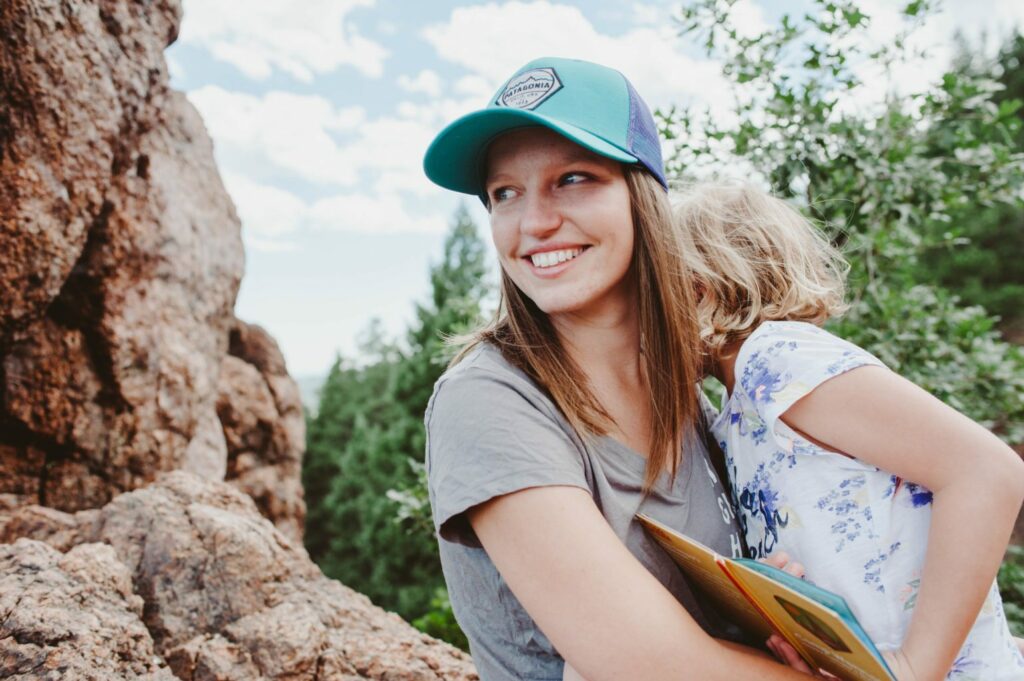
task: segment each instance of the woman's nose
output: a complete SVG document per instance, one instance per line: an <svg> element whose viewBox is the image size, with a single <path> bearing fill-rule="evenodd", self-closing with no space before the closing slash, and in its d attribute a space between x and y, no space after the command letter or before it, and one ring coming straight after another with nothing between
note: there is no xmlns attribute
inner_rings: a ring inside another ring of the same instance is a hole
<svg viewBox="0 0 1024 681"><path fill-rule="evenodd" d="M553 200L541 192L534 192L525 196L525 202L524 211L521 217L520 228L523 233L538 238L542 238L557 230L561 225L562 217Z"/></svg>

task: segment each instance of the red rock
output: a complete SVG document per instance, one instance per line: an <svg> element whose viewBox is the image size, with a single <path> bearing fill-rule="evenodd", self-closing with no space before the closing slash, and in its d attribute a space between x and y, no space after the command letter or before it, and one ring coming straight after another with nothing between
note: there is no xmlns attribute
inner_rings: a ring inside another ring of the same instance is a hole
<svg viewBox="0 0 1024 681"><path fill-rule="evenodd" d="M163 50L176 36L181 15L179 0L3 0L0 11L0 677L24 679L188 679L192 681L271 679L476 680L468 656L423 634L322 573L309 559L301 543L305 510L300 479L305 424L298 390L274 341L264 330L235 320L232 311L244 265L239 222L215 166L210 141L194 108L168 85Z"/></svg>
<svg viewBox="0 0 1024 681"><path fill-rule="evenodd" d="M81 568L88 574L110 573L104 587L120 598L104 597L117 606L107 643L113 650L148 650L182 679L336 679L477 680L470 658L460 651L419 632L396 616L373 606L367 598L324 576L310 560L301 544L292 542L259 513L253 500L227 483L208 481L181 471L162 475L154 485L118 496L101 509L69 514L31 506L18 509L0 530L0 539L16 543L0 545L15 561L36 560L44 553L52 563L62 555L36 541L17 538L24 531L63 548L74 544L68 555L102 546L100 565ZM55 610L34 607L0 625L0 639L26 640L25 631L64 630L48 620L83 621L93 610L82 613L75 599L62 598ZM36 582L0 581L2 597L13 603ZM41 653L33 647L18 653L35 661ZM30 557L22 556L31 544Z"/></svg>

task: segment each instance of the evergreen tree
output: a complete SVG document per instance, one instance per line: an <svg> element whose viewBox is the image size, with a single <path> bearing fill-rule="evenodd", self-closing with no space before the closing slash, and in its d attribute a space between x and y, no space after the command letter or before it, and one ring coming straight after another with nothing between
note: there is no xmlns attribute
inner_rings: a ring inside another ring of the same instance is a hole
<svg viewBox="0 0 1024 681"><path fill-rule="evenodd" d="M407 335L409 352L398 380L398 400L406 406L412 416L420 420L435 383L440 376L451 357L451 351L444 340L448 337L466 332L476 326L480 320L482 302L489 290L485 281L486 267L486 245L478 236L477 229L464 205L460 204L454 216L453 225L444 245L444 255L442 261L432 268L430 276L432 293L428 303L416 305L416 322ZM422 454L423 446L414 449Z"/></svg>
<svg viewBox="0 0 1024 681"><path fill-rule="evenodd" d="M331 515L333 508L326 503L332 484L339 477L343 444L353 441L358 419L369 413L377 413L383 406L397 359L397 349L386 341L379 320L373 319L359 343L360 354L367 360L363 367L339 356L331 368L320 392L317 416L312 418L307 414L307 449L303 460L302 479L307 507L306 528L304 538L305 546L315 562L322 563L328 552L334 532Z"/></svg>
<svg viewBox="0 0 1024 681"><path fill-rule="evenodd" d="M935 239L940 245L923 254L920 275L921 281L934 281L954 291L968 304L979 305L1001 318L1000 326L1009 339L1024 342L1024 267L1020 267L1020 257L1024 250L1024 208L1019 204L981 204L972 202L954 215L950 222L933 225L931 230L943 238ZM991 75L996 77L994 86L1000 88L978 105L993 108L1003 123L1011 148L1019 155L1024 155L1024 36L1018 33L1007 40L994 60L985 59L971 52L969 46L961 42L960 54L952 71L960 77L975 80ZM976 138L979 134L977 129L984 118L967 109L961 117L936 126L936 134L957 144L963 137Z"/></svg>
<svg viewBox="0 0 1024 681"><path fill-rule="evenodd" d="M396 519L396 504L388 496L388 490L414 487L419 473L409 462L422 462L425 443L423 414L434 383L445 368L443 336L462 332L478 320L484 295L485 249L465 208L460 206L445 242L443 260L431 269L431 296L425 304L417 306L416 321L407 334L407 347L400 348L386 341L378 325L372 328L361 349L368 363L358 366L343 360L336 362L322 390L319 412L309 422L307 454L303 474L308 506L306 549L326 574L369 596L374 602L411 620L428 612L444 585L433 535L420 531L412 532Z"/></svg>

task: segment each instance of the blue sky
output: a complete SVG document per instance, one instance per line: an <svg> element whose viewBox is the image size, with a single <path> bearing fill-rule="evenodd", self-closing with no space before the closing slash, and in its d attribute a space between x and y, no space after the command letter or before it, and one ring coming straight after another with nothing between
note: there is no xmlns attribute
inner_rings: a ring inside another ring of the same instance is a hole
<svg viewBox="0 0 1024 681"><path fill-rule="evenodd" d="M358 335L376 315L390 332L398 335L413 317L413 303L428 296L428 267L440 257L444 232L461 197L430 185L420 171L423 152L433 135L456 116L482 106L501 82L522 64L541 55L591 59L622 70L652 106L696 104L727 112L729 96L717 64L706 59L697 46L678 37L671 17L680 2L546 1L479 3L438 0L185 0L181 35L166 53L174 85L197 106L213 139L220 172L242 220L247 265L235 311L240 318L266 327L280 343L293 376L324 374L338 352L355 356ZM1024 3L1013 0L954 0L928 26L920 40L932 47L932 58L901 75L906 80L931 79L948 59L953 27L1004 34L1010 24L1024 24ZM755 31L782 12L800 10L803 0L768 1L740 0L735 9L742 30ZM882 41L899 1L864 0ZM474 198L466 199L485 238L487 217ZM859 101L882 95L885 86L880 84Z"/></svg>

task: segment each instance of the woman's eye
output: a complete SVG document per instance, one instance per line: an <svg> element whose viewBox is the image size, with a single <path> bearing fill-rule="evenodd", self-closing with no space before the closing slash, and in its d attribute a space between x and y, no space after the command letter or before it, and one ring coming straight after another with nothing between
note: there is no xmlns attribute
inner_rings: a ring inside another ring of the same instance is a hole
<svg viewBox="0 0 1024 681"><path fill-rule="evenodd" d="M491 199L494 204L512 198L514 195L514 190L508 187L500 187L491 191Z"/></svg>
<svg viewBox="0 0 1024 681"><path fill-rule="evenodd" d="M563 175L560 180L560 184L577 184L590 178L586 174L579 172L571 172Z"/></svg>

